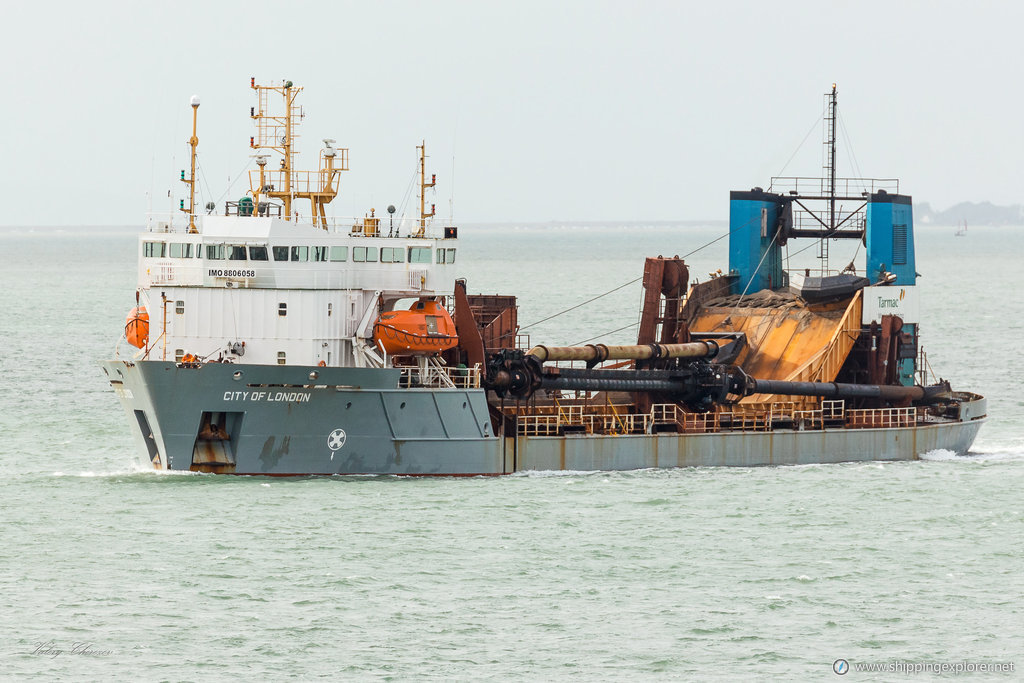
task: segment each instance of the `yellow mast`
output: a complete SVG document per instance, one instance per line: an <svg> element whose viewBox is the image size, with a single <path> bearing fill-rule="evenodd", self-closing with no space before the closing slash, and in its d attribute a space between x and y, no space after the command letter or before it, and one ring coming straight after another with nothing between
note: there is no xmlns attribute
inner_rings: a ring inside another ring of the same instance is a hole
<svg viewBox="0 0 1024 683"><path fill-rule="evenodd" d="M334 197L338 191L333 187L333 182L338 170L347 170L347 150L342 150L342 163L345 168L336 169L334 165L336 156L339 150L332 147L335 140L327 138L323 140L325 147L322 153L322 163L319 182L320 192L310 193L314 225L318 222L326 231L327 225L325 207Z"/></svg>
<svg viewBox="0 0 1024 683"><path fill-rule="evenodd" d="M303 115L294 102L303 88L294 86L290 80L279 86L257 85L252 77L250 87L258 92L259 109L252 107L250 114L257 124L258 136L250 137L250 146L254 149L270 148L279 151L282 155L280 170L265 171L265 157L257 156L259 171L259 186L255 185L255 175L250 173L251 192L254 198L254 213L259 216L260 194L283 201L284 219L293 220L294 214L294 199L310 200L312 223L327 229L325 207L337 194L335 179L338 172L348 170L348 150L332 147L333 140L325 138L321 158L320 169L314 173L294 171L296 127ZM284 101L284 113L276 115L270 113L267 95L271 91L280 94Z"/></svg>
<svg viewBox="0 0 1024 683"><path fill-rule="evenodd" d="M436 174L432 174L430 183L425 182L425 139L417 148L420 152L419 156L420 168L420 223L418 231L415 236L420 238L424 235L426 227L426 219L434 216L436 212L435 204L431 204L431 213L425 212L425 193L427 189L432 188L436 185Z"/></svg>
<svg viewBox="0 0 1024 683"><path fill-rule="evenodd" d="M191 171L188 180L184 176L184 169L181 173L181 181L189 185L189 205L187 211L189 218L189 233L197 233L198 231L195 225L195 182L196 160L196 149L198 145L197 128L197 113L200 102L198 95L192 95L190 102L193 109L193 122L192 135L188 142L191 148ZM180 210L185 211L183 205Z"/></svg>
<svg viewBox="0 0 1024 683"><path fill-rule="evenodd" d="M292 214L292 194L292 180L293 130L292 109L295 99L302 88L293 89L292 81L286 81L284 85L285 113L285 133L282 140L283 156L281 168L283 177L283 191L284 211L286 220L291 220Z"/></svg>

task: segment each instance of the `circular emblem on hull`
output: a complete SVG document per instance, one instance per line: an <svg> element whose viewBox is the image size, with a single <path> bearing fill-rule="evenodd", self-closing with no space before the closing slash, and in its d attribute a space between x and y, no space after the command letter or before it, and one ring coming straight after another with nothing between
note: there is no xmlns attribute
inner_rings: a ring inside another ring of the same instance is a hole
<svg viewBox="0 0 1024 683"><path fill-rule="evenodd" d="M344 446L346 439L346 432L341 428L333 430L328 437L327 442L329 447L332 451L336 451L340 449Z"/></svg>

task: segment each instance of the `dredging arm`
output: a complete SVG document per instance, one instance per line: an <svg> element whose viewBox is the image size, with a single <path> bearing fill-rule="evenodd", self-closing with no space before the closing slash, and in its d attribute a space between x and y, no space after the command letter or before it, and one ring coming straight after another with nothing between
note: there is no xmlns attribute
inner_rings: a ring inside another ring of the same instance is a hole
<svg viewBox="0 0 1024 683"><path fill-rule="evenodd" d="M606 360L647 360L665 358L696 359L707 359L715 357L720 349L716 341L698 341L689 343L673 344L661 344L655 343L639 345L611 346L600 344L575 347L550 347L539 345L529 350L526 355L536 358L539 362L583 360L591 367Z"/></svg>
<svg viewBox="0 0 1024 683"><path fill-rule="evenodd" d="M808 396L839 399L874 398L890 402L927 404L939 401L952 390L946 382L926 387L918 386L856 384L829 382L798 382L752 378L737 366L711 363L720 348L715 341L701 341L682 344L657 344L626 346L589 345L578 347L553 347L537 346L525 352L521 350L504 350L489 356L483 385L501 397L508 395L525 400L539 390L651 392L664 394L697 410L705 410L716 404L725 404L753 394ZM666 368L648 369L602 369L593 367L604 360L642 360L665 359ZM586 361L587 368L567 368L543 365L548 361L575 361Z"/></svg>

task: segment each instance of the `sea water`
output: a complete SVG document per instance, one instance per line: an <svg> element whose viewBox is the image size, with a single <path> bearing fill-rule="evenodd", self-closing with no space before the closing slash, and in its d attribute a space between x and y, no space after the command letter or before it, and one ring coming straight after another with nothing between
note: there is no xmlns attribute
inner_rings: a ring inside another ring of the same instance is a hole
<svg viewBox="0 0 1024 683"><path fill-rule="evenodd" d="M888 665L889 673L850 672L850 679L901 678L914 666L992 665L1021 667L1024 581L1024 420L1021 365L1024 228L974 228L963 238L947 227L917 227L924 346L935 374L988 397L990 418L967 458L937 451L916 462L724 469L705 468L628 472L527 473L508 477L456 479L365 477L280 479L155 473L136 468L129 423L95 361L110 357L135 296L136 231L107 229L0 230L0 481L0 608L2 676L88 680L357 679L558 680L822 678L845 666ZM723 225L598 225L462 226L458 259L470 292L518 294L520 322L533 343L628 342L635 337L644 256L686 256L693 277L704 279L727 262ZM608 295L561 315L554 315L608 291Z"/></svg>

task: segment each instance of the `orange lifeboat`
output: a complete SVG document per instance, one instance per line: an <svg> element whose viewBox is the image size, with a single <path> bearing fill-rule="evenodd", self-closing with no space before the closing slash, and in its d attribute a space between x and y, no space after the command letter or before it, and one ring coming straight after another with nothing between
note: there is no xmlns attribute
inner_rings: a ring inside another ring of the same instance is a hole
<svg viewBox="0 0 1024 683"><path fill-rule="evenodd" d="M142 306L138 306L131 311L127 317L125 328L125 336L128 343L138 348L144 348L148 342L149 324L149 316L146 308Z"/></svg>
<svg viewBox="0 0 1024 683"><path fill-rule="evenodd" d="M374 326L373 335L375 344L384 348L387 353L393 355L432 355L454 347L459 343L454 323L450 315L438 302L431 300L416 301L407 311L392 311L381 314Z"/></svg>

